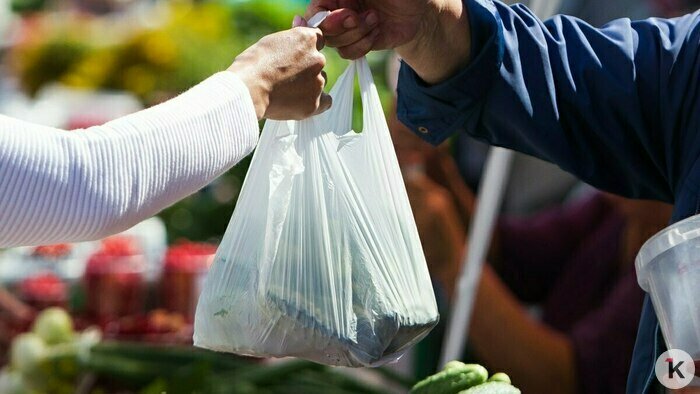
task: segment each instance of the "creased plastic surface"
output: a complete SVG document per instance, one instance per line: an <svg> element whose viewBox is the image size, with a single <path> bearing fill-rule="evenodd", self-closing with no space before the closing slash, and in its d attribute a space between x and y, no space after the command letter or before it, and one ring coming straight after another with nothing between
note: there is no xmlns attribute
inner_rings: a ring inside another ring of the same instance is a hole
<svg viewBox="0 0 700 394"><path fill-rule="evenodd" d="M267 122L232 218L207 279L196 313L194 341L196 346L222 351L257 356L294 356L332 365L355 366L374 366L398 359L406 349L421 339L438 323L438 312L424 256L378 95L367 62L363 58L351 64L331 91L334 101L332 109L322 115L299 122ZM356 70L359 77L364 117L362 134L351 131L354 81Z"/></svg>

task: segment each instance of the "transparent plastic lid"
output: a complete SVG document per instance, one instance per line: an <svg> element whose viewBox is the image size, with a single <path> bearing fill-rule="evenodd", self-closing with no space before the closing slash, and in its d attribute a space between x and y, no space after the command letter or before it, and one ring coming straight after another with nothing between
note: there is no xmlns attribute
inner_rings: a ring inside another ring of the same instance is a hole
<svg viewBox="0 0 700 394"><path fill-rule="evenodd" d="M648 278L649 272L648 265L660 255L676 246L700 236L700 214L688 218L674 224L662 230L649 239L641 248L636 258L635 263L639 284L645 291L649 292Z"/></svg>

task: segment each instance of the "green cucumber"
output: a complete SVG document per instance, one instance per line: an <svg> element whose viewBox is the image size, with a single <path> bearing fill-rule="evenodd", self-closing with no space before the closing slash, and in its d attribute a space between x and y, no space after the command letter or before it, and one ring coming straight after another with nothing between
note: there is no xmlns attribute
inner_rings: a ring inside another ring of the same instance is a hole
<svg viewBox="0 0 700 394"><path fill-rule="evenodd" d="M461 365L451 364L450 367L417 383L411 390L411 394L454 394L460 391L486 382L488 376L488 372L483 366L476 364L467 364Z"/></svg>

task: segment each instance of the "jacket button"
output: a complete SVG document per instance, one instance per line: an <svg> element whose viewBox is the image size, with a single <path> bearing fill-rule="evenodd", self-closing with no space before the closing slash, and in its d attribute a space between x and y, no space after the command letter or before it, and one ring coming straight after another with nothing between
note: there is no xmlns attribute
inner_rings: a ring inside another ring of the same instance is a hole
<svg viewBox="0 0 700 394"><path fill-rule="evenodd" d="M418 128L418 131L423 134L428 134L429 132L429 130L425 127L422 126Z"/></svg>

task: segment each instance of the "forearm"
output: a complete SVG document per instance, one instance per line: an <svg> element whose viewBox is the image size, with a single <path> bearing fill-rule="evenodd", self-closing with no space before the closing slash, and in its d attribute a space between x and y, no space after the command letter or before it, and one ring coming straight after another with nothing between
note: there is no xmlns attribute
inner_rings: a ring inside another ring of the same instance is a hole
<svg viewBox="0 0 700 394"><path fill-rule="evenodd" d="M397 53L401 56L403 60L413 68L423 81L429 84L437 83L443 81L468 64L470 55L469 22L466 8L460 0L445 0L441 2L434 2L434 7L427 13L423 19L416 39L396 49Z"/></svg>
<svg viewBox="0 0 700 394"><path fill-rule="evenodd" d="M201 188L251 152L257 141L258 129L254 106L246 88L233 74L224 73L215 76L175 99L147 110L90 129L67 132L34 125L7 118L0 118L0 247L96 239L124 230Z"/></svg>
<svg viewBox="0 0 700 394"><path fill-rule="evenodd" d="M543 22L522 5L507 6L485 0L466 0L472 46L469 64L441 83L427 85L422 81L424 72L404 66L400 72L398 109L399 119L429 142L439 144L454 132L464 131L483 141L523 152L554 163L592 185L605 190L631 197L673 201L673 193L683 181L689 167L700 154L695 134L685 130L695 130L696 118L690 115L696 103L698 49L696 37L700 34L700 13L673 20L654 19L632 23L621 18L599 29L573 17L557 16Z"/></svg>
<svg viewBox="0 0 700 394"><path fill-rule="evenodd" d="M485 265L474 308L469 339L477 354L478 358L491 368L507 372L524 392L543 393L547 392L574 393L577 387L575 371L573 347L570 340L562 334L552 330L529 317L520 304L500 281L489 267Z"/></svg>

